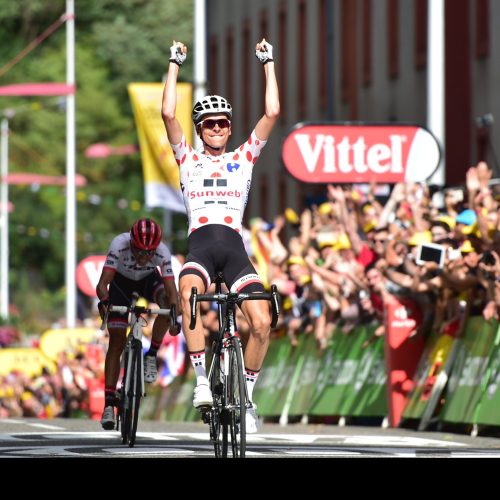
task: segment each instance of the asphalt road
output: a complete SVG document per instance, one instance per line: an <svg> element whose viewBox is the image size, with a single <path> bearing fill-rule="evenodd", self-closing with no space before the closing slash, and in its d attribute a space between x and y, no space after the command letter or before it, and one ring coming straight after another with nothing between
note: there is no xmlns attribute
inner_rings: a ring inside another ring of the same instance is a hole
<svg viewBox="0 0 500 500"><path fill-rule="evenodd" d="M412 457L425 458L500 458L500 439L488 437L472 437L467 435L435 432L419 432L403 429L390 429L375 427L294 424L286 426L265 423L258 434L248 436L247 453L248 458L402 458ZM140 421L135 448L129 448L121 444L119 433L115 431L101 431L99 422L81 419L63 419L43 420L22 418L0 420L0 458L45 458L49 457L72 458L214 458L213 449L208 437L208 427L202 423L181 423Z"/></svg>

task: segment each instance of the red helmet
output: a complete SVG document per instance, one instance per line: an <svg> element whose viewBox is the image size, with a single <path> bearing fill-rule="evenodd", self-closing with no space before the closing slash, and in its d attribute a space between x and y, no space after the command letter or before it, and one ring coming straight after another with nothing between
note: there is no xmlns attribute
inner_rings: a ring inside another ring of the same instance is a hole
<svg viewBox="0 0 500 500"><path fill-rule="evenodd" d="M133 225L130 231L130 236L132 244L138 249L147 251L154 250L157 248L161 241L162 233L160 226L156 222L151 219L138 219Z"/></svg>

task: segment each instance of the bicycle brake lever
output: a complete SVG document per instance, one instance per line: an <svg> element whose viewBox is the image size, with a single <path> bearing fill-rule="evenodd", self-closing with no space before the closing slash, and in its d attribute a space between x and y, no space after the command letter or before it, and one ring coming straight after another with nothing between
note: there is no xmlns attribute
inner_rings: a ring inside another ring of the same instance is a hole
<svg viewBox="0 0 500 500"><path fill-rule="evenodd" d="M104 331L106 327L110 309L111 305L112 304L108 304L107 308L106 306L106 310L103 320L102 318L102 323L99 330Z"/></svg>
<svg viewBox="0 0 500 500"><path fill-rule="evenodd" d="M197 288L192 286L192 290L190 298L190 307L191 315L189 327L193 331L196 325L196 317L197 295Z"/></svg>
<svg viewBox="0 0 500 500"><path fill-rule="evenodd" d="M171 304L170 309L170 335L173 336L177 336L180 332L180 326L177 320L176 306L175 304Z"/></svg>
<svg viewBox="0 0 500 500"><path fill-rule="evenodd" d="M271 288L271 295L272 315L271 328L275 328L277 324L279 315L279 305L277 289L276 285L272 285Z"/></svg>

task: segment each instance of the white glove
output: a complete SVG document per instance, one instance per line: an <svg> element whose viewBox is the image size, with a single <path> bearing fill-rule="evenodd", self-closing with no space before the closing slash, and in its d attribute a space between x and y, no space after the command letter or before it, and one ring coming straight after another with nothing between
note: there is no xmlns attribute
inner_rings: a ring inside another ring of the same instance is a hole
<svg viewBox="0 0 500 500"><path fill-rule="evenodd" d="M173 62L179 66L183 66L182 65L186 59L187 54L186 52L188 51L183 51L183 49L184 45L182 43L173 41L175 42L173 44L170 48L170 61Z"/></svg>
<svg viewBox="0 0 500 500"><path fill-rule="evenodd" d="M257 44L256 51L256 56L263 65L270 61L273 61L273 49L272 45L268 43L264 38L261 43Z"/></svg>

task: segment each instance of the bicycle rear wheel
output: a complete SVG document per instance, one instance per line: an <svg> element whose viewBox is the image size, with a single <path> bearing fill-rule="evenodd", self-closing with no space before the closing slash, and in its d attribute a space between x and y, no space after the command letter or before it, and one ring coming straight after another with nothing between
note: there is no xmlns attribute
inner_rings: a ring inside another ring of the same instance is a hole
<svg viewBox="0 0 500 500"><path fill-rule="evenodd" d="M231 437L231 446L233 458L245 458L246 450L246 386L243 368L243 355L241 345L239 338L233 338L232 342L227 351L229 358L229 372L227 377L228 397L227 404Z"/></svg>
<svg viewBox="0 0 500 500"><path fill-rule="evenodd" d="M136 341L133 348L133 360L131 372L132 375L130 389L130 415L131 425L128 443L129 447L133 447L135 443L138 423L140 403L142 395L143 358L142 355L142 345L140 342Z"/></svg>

